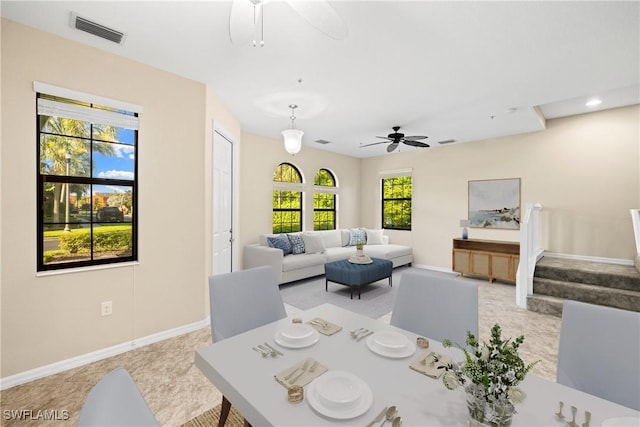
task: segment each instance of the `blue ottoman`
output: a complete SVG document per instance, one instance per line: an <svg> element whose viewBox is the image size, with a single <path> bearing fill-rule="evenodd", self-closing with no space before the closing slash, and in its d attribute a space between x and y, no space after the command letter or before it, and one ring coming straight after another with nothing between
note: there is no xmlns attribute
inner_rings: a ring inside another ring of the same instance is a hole
<svg viewBox="0 0 640 427"><path fill-rule="evenodd" d="M385 278L389 278L389 286L392 286L392 273L393 265L392 261L376 258L372 258L372 264L358 264L352 263L347 260L343 260L331 262L325 264L325 276L326 280L325 287L325 291L328 291L328 283L329 281L350 287L350 294L352 300L353 298L353 288L358 286L358 296L361 300L361 286L372 283Z"/></svg>

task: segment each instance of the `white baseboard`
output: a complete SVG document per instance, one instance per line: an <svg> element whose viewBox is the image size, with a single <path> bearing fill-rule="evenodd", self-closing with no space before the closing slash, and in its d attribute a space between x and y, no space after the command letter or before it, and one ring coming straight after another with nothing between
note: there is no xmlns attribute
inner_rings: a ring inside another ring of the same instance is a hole
<svg viewBox="0 0 640 427"><path fill-rule="evenodd" d="M543 256L554 258L558 258L579 260L597 262L630 266L634 266L634 261L632 260L613 258L600 257L586 256L570 254L556 253L544 251Z"/></svg>
<svg viewBox="0 0 640 427"><path fill-rule="evenodd" d="M42 378L91 363L170 338L192 332L210 325L210 320L208 316L206 319L143 337L89 353L64 360L16 374L0 379L0 390L4 390L14 386Z"/></svg>

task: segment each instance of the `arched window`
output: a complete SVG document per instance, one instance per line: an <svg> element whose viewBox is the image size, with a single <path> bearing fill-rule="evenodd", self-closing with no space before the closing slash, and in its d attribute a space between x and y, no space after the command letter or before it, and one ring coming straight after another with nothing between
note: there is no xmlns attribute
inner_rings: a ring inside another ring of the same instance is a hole
<svg viewBox="0 0 640 427"><path fill-rule="evenodd" d="M302 231L302 176L298 169L293 165L289 163L282 163L276 167L273 177L274 186L273 195L273 203L272 226L273 233L285 233Z"/></svg>
<svg viewBox="0 0 640 427"><path fill-rule="evenodd" d="M319 169L315 176L314 181L315 190L314 195L314 219L313 217L314 230L331 230L336 228L336 196L335 192L336 186L336 181L334 176L328 169Z"/></svg>

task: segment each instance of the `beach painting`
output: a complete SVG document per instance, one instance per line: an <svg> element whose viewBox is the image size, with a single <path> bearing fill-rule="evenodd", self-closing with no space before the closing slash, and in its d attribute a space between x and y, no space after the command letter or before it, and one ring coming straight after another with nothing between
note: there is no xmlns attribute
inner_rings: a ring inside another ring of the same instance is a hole
<svg viewBox="0 0 640 427"><path fill-rule="evenodd" d="M511 229L516 230L520 228L520 178L514 178L512 179L477 180L468 182L468 195L469 199L468 203L470 227L479 228L504 229Z"/></svg>

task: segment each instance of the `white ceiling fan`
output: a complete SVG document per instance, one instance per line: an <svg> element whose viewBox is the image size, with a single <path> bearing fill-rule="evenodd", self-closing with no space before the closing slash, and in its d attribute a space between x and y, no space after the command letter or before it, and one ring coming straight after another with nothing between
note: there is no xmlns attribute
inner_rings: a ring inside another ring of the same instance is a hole
<svg viewBox="0 0 640 427"><path fill-rule="evenodd" d="M254 46L264 46L264 39L263 28L264 16L263 9L270 0L232 0L229 22L230 40L235 44L245 44L252 40ZM334 39L340 40L347 37L349 31L341 18L326 0L284 0L288 5L311 25L326 35Z"/></svg>

